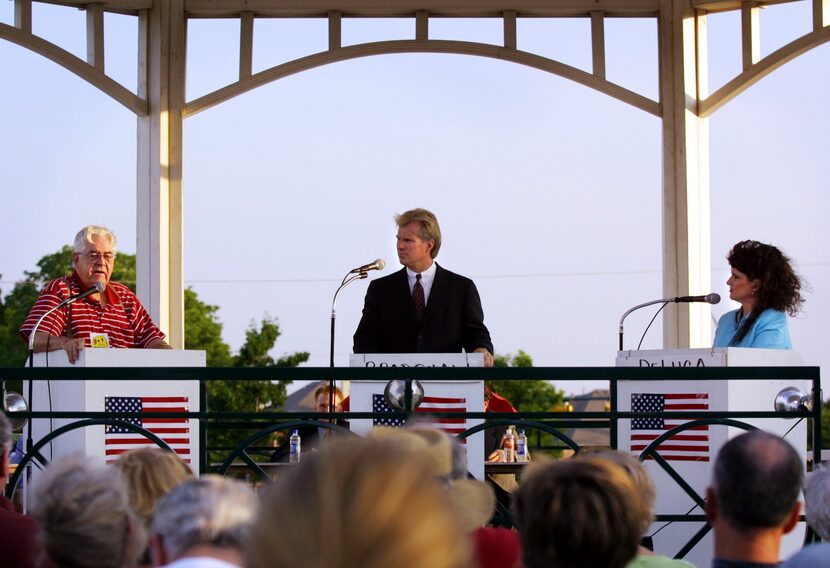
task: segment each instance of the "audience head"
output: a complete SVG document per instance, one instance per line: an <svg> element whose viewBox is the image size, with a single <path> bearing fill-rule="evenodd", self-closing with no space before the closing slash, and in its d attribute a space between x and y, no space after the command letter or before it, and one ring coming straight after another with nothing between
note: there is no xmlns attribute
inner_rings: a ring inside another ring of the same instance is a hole
<svg viewBox="0 0 830 568"><path fill-rule="evenodd" d="M629 475L619 466L605 459L571 459L533 465L513 497L514 521L520 533L524 568L622 568L635 557L640 542L644 507L636 493L637 488Z"/></svg>
<svg viewBox="0 0 830 568"><path fill-rule="evenodd" d="M445 489L448 503L455 508L463 529L467 531L472 531L485 525L492 517L495 510L495 493L485 482L467 478L466 450L458 440L435 428L420 425L416 422L406 428L388 428L378 427L373 430L370 436L396 446L407 453L407 462L417 461L426 465L431 473L431 477L441 482Z"/></svg>
<svg viewBox="0 0 830 568"><path fill-rule="evenodd" d="M146 447L132 450L121 455L115 463L115 467L119 470L127 483L130 505L134 512L139 516L147 527L150 523L158 501L175 487L184 481L193 477L193 473L186 463L173 452L155 448Z"/></svg>
<svg viewBox="0 0 830 568"><path fill-rule="evenodd" d="M134 566L145 545L144 529L129 507L126 485L116 470L94 463L84 458L72 456L60 459L47 468L35 485L32 512L39 524L45 549L56 568L122 568Z"/></svg>
<svg viewBox="0 0 830 568"><path fill-rule="evenodd" d="M821 538L825 542L830 541L830 467L822 465L807 476L805 488L805 513L807 522Z"/></svg>
<svg viewBox="0 0 830 568"><path fill-rule="evenodd" d="M452 507L448 505L444 489L425 463L408 459L407 451L382 440L347 439L313 453L299 465L278 478L265 496L247 548L247 568L388 568L459 568L469 566L469 542Z"/></svg>
<svg viewBox="0 0 830 568"><path fill-rule="evenodd" d="M318 387L314 393L315 411L320 412L337 412L342 411L342 406L344 398L341 389L335 386L333 390L327 382ZM333 391L334 409L332 410L329 403Z"/></svg>
<svg viewBox="0 0 830 568"><path fill-rule="evenodd" d="M734 529L745 532L760 529L781 527L787 524L798 510L798 498L804 479L804 467L798 454L788 442L776 435L756 429L730 439L720 450L714 464L712 484L708 492L707 511L712 519L719 516Z"/></svg>
<svg viewBox="0 0 830 568"><path fill-rule="evenodd" d="M9 475L9 454L11 453L13 445L13 437L11 423L3 412L0 410L0 483L4 487Z"/></svg>
<svg viewBox="0 0 830 568"><path fill-rule="evenodd" d="M424 241L433 241L434 243L430 253L431 258L436 259L441 246L441 231L436 216L431 212L422 208L416 208L395 216L395 223L400 229L414 222L420 224L420 238Z"/></svg>
<svg viewBox="0 0 830 568"><path fill-rule="evenodd" d="M237 556L241 563L245 542L256 512L256 496L243 482L210 474L200 478L184 481L159 501L152 523L154 549L163 554L164 563L172 562L197 547L204 551L214 551L218 554L226 553Z"/></svg>
<svg viewBox="0 0 830 568"><path fill-rule="evenodd" d="M598 451L579 454L576 459L601 459L610 461L621 467L634 483L636 493L642 506L640 511L643 515L641 519L641 535L645 534L654 519L653 511L656 498L656 488L652 479L642 462L629 453L608 449Z"/></svg>
<svg viewBox="0 0 830 568"><path fill-rule="evenodd" d="M11 452L13 443L13 432L11 424L4 412L0 411L0 451Z"/></svg>

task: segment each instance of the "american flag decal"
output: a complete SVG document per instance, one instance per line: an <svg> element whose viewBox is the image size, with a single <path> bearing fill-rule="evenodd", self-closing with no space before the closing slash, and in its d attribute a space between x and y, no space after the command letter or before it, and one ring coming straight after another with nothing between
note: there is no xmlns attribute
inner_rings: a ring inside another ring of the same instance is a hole
<svg viewBox="0 0 830 568"><path fill-rule="evenodd" d="M162 412L189 412L188 396L122 397L105 397L105 409L106 413L127 412L140 412L145 414L139 418L123 418L122 420L131 424L142 427L159 437L186 462L190 464L190 427L188 418L154 418L151 414ZM123 452L142 447L157 447L154 442L138 433L116 425L107 425L105 431L105 451L107 463L113 463Z"/></svg>
<svg viewBox="0 0 830 568"><path fill-rule="evenodd" d="M434 412L449 413L466 413L466 398L425 396L421 405L416 409L416 413ZM424 415L419 420L420 424L439 429L452 436L462 433L466 430L466 418L441 418L428 415ZM392 408L388 405L383 394L373 394L372 398L373 406L373 412L395 412ZM400 419L381 418L373 420L373 426L399 427L403 425Z"/></svg>
<svg viewBox="0 0 830 568"><path fill-rule="evenodd" d="M709 393L632 393L631 398L631 412L705 411L709 409ZM709 443L709 426L705 425L686 430L665 441L656 448L660 455L668 461L709 461L710 448ZM631 451L638 454L663 433L691 420L663 417L661 418L633 418L631 426Z"/></svg>

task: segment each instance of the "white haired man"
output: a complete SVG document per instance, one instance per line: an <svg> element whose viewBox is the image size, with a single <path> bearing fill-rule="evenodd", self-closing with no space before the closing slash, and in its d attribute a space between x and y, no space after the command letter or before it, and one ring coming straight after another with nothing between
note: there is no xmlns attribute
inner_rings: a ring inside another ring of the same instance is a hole
<svg viewBox="0 0 830 568"><path fill-rule="evenodd" d="M256 497L246 485L238 481L213 475L206 475L200 478L185 481L161 499L155 512L151 526L151 547L155 566L164 566L170 568L234 568L244 565L244 544L256 512Z"/></svg>
<svg viewBox="0 0 830 568"><path fill-rule="evenodd" d="M171 348L164 340L164 335L155 324L134 293L125 285L110 281L116 257L116 237L108 228L91 225L80 230L75 238L72 261L73 273L50 282L42 292L20 329L20 336L27 341L40 317L69 297L85 292L98 282L104 285L104 292L91 294L54 312L44 319L35 335L34 350L40 352L63 349L71 363L76 362L80 350L86 347L140 348Z"/></svg>

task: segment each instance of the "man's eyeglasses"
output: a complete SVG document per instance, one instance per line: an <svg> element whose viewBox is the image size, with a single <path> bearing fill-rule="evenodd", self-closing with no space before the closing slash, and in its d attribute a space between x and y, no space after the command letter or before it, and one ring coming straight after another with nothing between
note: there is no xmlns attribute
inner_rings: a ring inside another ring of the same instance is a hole
<svg viewBox="0 0 830 568"><path fill-rule="evenodd" d="M102 259L105 263L110 264L115 260L116 254L112 252L101 253L97 251L90 251L82 254L90 261L94 263Z"/></svg>

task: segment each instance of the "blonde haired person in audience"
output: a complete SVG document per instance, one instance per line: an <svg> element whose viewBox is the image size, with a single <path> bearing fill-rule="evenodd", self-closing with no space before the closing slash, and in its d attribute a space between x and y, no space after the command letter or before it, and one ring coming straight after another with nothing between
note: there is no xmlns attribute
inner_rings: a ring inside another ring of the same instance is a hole
<svg viewBox="0 0 830 568"><path fill-rule="evenodd" d="M121 473L127 484L130 506L144 524L145 529L148 529L159 500L183 482L195 476L186 463L173 452L156 447L145 447L126 452L120 456L114 465ZM143 566L151 566L150 551L148 547L142 557L139 564Z"/></svg>
<svg viewBox="0 0 830 568"><path fill-rule="evenodd" d="M128 451L120 456L114 465L121 473L127 483L130 505L133 510L148 527L159 500L177 486L186 480L194 477L193 472L186 463L173 452L157 448L146 447Z"/></svg>
<svg viewBox="0 0 830 568"><path fill-rule="evenodd" d="M39 523L43 542L48 555L56 568L134 568L145 545L145 534L141 523L129 507L126 485L118 472L111 468L95 464L83 457L73 456L58 460L48 467L36 483L33 498L33 515Z"/></svg>
<svg viewBox="0 0 830 568"><path fill-rule="evenodd" d="M264 498L247 547L246 567L254 568L469 568L471 564L470 543L453 508L448 503L444 488L433 476L429 465L409 459L406 451L386 441L349 439L324 448L278 478Z"/></svg>
<svg viewBox="0 0 830 568"><path fill-rule="evenodd" d="M644 535L649 528L654 519L653 509L656 497L656 488L644 465L638 459L627 453L608 449L579 455L577 459L592 460L607 460L621 467L630 477L636 488L636 493L642 504L640 524L640 534ZM636 556L625 568L694 568L693 564L680 560L672 559L662 555L658 555L641 545Z"/></svg>

